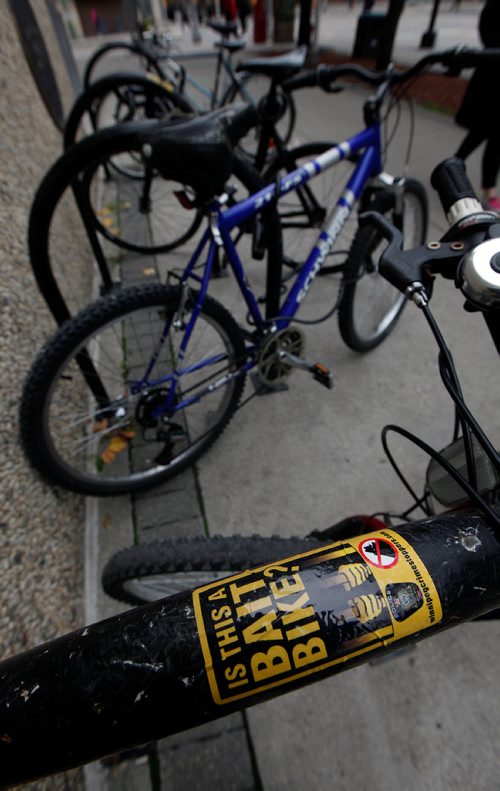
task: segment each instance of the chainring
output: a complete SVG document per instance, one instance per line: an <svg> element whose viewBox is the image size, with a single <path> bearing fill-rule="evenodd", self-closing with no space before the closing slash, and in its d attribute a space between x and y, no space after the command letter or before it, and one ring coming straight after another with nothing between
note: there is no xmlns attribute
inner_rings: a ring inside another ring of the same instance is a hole
<svg viewBox="0 0 500 791"><path fill-rule="evenodd" d="M259 378L264 385L272 388L281 385L290 374L293 366L279 358L279 352L285 351L296 356L301 356L305 345L305 337L301 330L295 327L288 327L270 335L265 341L260 351L257 367Z"/></svg>

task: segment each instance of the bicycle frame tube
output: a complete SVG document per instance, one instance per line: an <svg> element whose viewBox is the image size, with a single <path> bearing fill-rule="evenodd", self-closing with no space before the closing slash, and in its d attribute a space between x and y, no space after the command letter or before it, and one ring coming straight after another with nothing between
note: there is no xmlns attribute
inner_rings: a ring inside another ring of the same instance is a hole
<svg viewBox="0 0 500 791"><path fill-rule="evenodd" d="M132 394L140 393L145 387L156 387L166 384L170 385L167 397L164 402L153 411L153 417L158 418L167 413L177 412L202 399L208 392L212 392L222 386L230 379L241 375L242 368L219 379L216 383L210 383L207 387L191 396L178 399L177 388L180 379L184 376L212 365L218 362L222 359L221 355L209 356L197 362L183 367L186 351L195 325L201 311L214 265L218 246L209 229L206 229L181 278L181 287L185 287L189 279L193 279L200 284L198 295L180 344L174 371L165 376L155 379L150 378L163 345L167 340L172 323L175 317L170 317L165 323L156 348L150 358L145 372L142 378L130 384L130 389ZM195 274L193 270L206 247L208 247L207 256L202 278ZM253 367L250 362L243 366L243 371Z"/></svg>
<svg viewBox="0 0 500 791"><path fill-rule="evenodd" d="M359 199L366 184L382 167L381 158L380 125L374 125L340 143L281 179L277 197L275 184L268 186L219 215L218 226L229 261L252 316L257 325L262 323L261 313L245 281L243 267L230 236L230 231L266 207L273 205L277 198L294 190L315 176L352 155L363 152L360 160L355 167L333 211L320 232L316 244L299 271L280 310L279 327L285 326L295 314L339 235L355 203Z"/></svg>
<svg viewBox="0 0 500 791"><path fill-rule="evenodd" d="M500 545L496 534L477 512L461 511L411 524L368 533L268 564L109 618L0 663L0 709L3 717L0 744L0 788L6 788L193 727L385 655L496 608L500 603ZM386 564L377 559L383 545Z"/></svg>
<svg viewBox="0 0 500 791"><path fill-rule="evenodd" d="M211 110L220 106L221 102L219 98L221 74L222 68L232 82L241 87L241 83L236 77L229 57L225 57L223 51L218 51L217 56L216 72L215 74L214 85L212 89L208 88L193 77L186 70L185 75L185 82L192 88L199 92L203 97L209 101ZM197 111L202 111L202 107L188 91L186 95ZM222 92L222 97L227 93L227 87Z"/></svg>

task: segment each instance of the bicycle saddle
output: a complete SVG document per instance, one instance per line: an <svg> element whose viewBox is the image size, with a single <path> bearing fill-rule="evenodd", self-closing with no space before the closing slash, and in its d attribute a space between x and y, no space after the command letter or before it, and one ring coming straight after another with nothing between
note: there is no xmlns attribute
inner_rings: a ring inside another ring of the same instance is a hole
<svg viewBox="0 0 500 791"><path fill-rule="evenodd" d="M237 31L237 23L233 22L208 22L208 26L216 32L224 36L228 36L232 34L236 35Z"/></svg>
<svg viewBox="0 0 500 791"><path fill-rule="evenodd" d="M272 57L256 58L240 62L237 66L235 70L263 74L280 81L292 76L298 72L304 65L307 52L307 47L303 46L282 55Z"/></svg>
<svg viewBox="0 0 500 791"><path fill-rule="evenodd" d="M233 166L233 145L257 122L258 116L255 108L247 105L231 105L214 111L203 116L173 116L163 121L143 124L139 134L142 153L146 163L158 171L163 178L175 180L194 189L197 197L193 205L200 206L216 195L224 192L224 186L231 174Z"/></svg>

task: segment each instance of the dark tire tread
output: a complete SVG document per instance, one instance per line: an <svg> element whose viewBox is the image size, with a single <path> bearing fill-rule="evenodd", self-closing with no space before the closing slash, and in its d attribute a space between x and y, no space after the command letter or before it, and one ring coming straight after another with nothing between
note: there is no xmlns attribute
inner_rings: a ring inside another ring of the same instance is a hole
<svg viewBox="0 0 500 791"><path fill-rule="evenodd" d="M243 537L238 535L228 537L217 535L212 537L200 536L170 539L142 544L124 549L112 556L103 569L102 578L103 589L112 598L132 604L141 604L145 602L123 588L123 584L131 578L167 573L172 574L193 571L227 571L228 575L299 553L318 548L325 542L313 537L294 537L284 538L277 536L265 537L257 535Z"/></svg>

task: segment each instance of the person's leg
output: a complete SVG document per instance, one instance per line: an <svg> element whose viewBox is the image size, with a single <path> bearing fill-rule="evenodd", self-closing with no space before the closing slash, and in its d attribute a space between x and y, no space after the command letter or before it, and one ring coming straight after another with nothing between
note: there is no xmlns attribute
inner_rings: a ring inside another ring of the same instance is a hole
<svg viewBox="0 0 500 791"><path fill-rule="evenodd" d="M455 156L463 160L465 160L486 138L486 134L478 130L470 130L463 140L456 152Z"/></svg>
<svg viewBox="0 0 500 791"><path fill-rule="evenodd" d="M495 137L487 139L482 162L482 184L485 201L489 207L496 211L500 211L500 199L497 194L496 187L497 180L500 169L500 143Z"/></svg>

